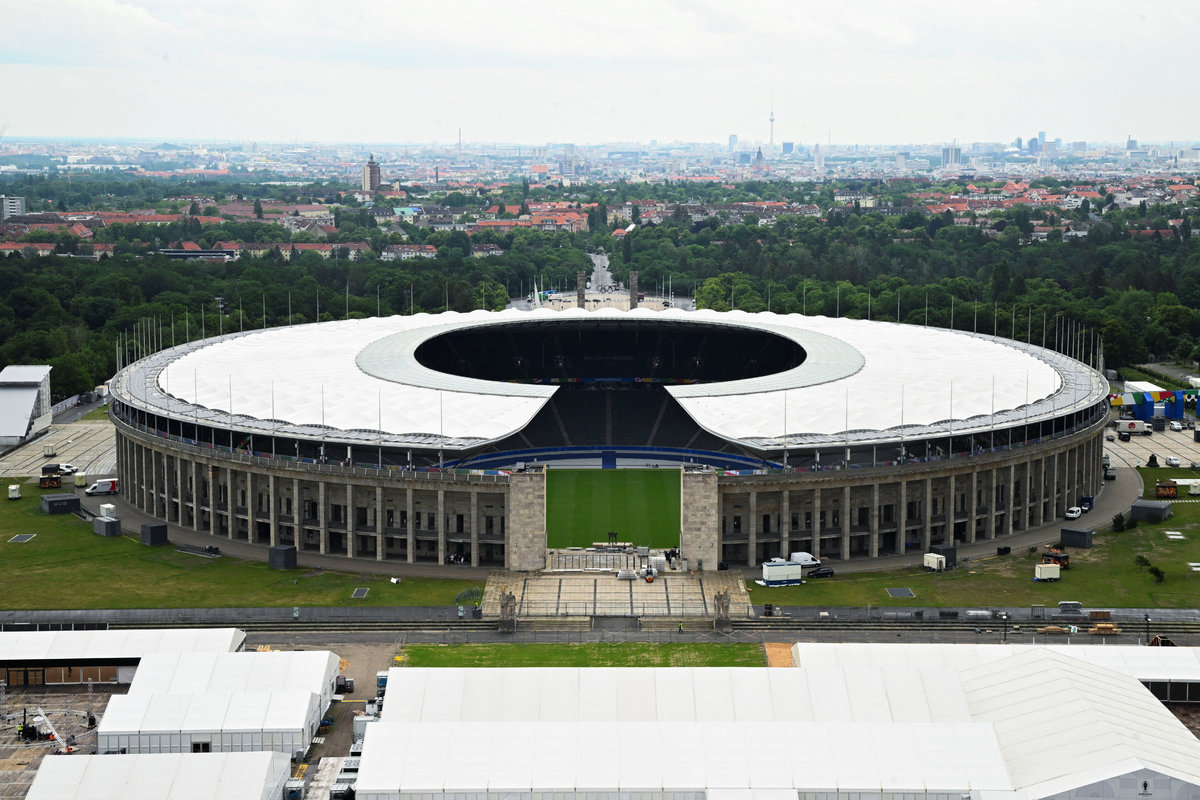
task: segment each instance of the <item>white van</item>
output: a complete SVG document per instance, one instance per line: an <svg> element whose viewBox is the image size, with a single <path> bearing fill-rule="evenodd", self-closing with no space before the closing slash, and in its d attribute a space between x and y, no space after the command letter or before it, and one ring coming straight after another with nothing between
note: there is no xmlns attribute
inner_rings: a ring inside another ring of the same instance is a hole
<svg viewBox="0 0 1200 800"><path fill-rule="evenodd" d="M85 494L89 496L114 494L118 493L118 478L102 478L93 483L85 489Z"/></svg>
<svg viewBox="0 0 1200 800"><path fill-rule="evenodd" d="M821 561L808 552L791 552L789 561L801 564L804 568L811 567L815 567L820 566Z"/></svg>

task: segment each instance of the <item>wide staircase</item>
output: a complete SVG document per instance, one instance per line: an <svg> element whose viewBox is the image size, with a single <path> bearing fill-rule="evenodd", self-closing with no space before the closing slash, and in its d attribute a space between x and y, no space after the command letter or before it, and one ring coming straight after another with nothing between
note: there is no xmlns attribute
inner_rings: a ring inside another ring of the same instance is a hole
<svg viewBox="0 0 1200 800"><path fill-rule="evenodd" d="M667 571L650 583L643 579L619 580L614 573L590 574L523 573L496 571L490 575L485 588L482 604L484 617L498 618L502 591L512 592L516 601L516 617L525 620L556 618L628 617L669 619L676 628L681 619L712 619L715 615L715 595L721 591L728 591L730 596L730 618L735 619L748 617L751 602L744 583L736 574L721 572L696 572Z"/></svg>

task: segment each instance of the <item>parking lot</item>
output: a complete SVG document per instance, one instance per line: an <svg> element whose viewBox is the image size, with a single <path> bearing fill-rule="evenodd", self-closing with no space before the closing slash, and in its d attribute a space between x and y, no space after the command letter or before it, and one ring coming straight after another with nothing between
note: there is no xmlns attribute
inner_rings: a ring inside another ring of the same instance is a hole
<svg viewBox="0 0 1200 800"><path fill-rule="evenodd" d="M1159 466L1164 466L1165 459L1170 456L1178 457L1183 467L1187 467L1193 462L1200 464L1200 443L1194 441L1194 430L1186 429L1179 431L1164 430L1155 432L1151 435L1132 435L1127 443L1117 439L1115 429L1110 429L1106 436L1105 453L1109 455L1113 467L1140 467L1146 465L1151 455L1156 455ZM1115 441L1107 441L1108 437L1112 437Z"/></svg>

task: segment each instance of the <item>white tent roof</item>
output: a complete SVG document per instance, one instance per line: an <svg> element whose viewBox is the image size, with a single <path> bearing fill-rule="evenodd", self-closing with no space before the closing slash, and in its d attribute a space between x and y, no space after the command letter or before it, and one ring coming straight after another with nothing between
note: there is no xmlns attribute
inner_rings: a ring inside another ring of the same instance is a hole
<svg viewBox="0 0 1200 800"><path fill-rule="evenodd" d="M785 791L977 793L977 797L1031 800L1147 769L1200 787L1200 742L1135 679L1045 647L1022 648L968 665L919 653L919 647L863 645L845 661L823 649L797 669L394 669L389 672L388 701L382 722L368 727L357 793L368 800L399 797L399 792L705 789L712 788L751 793ZM447 770L447 753L472 753Z"/></svg>
<svg viewBox="0 0 1200 800"><path fill-rule="evenodd" d="M72 755L68 757L44 759L26 796L27 800L123 800L134 797L161 800L277 800L290 773L290 761L286 754L268 751L194 754Z"/></svg>
<svg viewBox="0 0 1200 800"><path fill-rule="evenodd" d="M163 733L196 732L305 731L317 709L315 697L311 692L284 690L272 692L213 692L191 695L162 695L144 694L116 695L111 697L98 724L98 733L102 736Z"/></svg>
<svg viewBox="0 0 1200 800"><path fill-rule="evenodd" d="M414 352L423 341L451 330L485 325L632 319L756 328L790 338L806 350L807 359L800 367L778 374L735 382L671 386L667 388L699 425L722 437L770 447L828 437L849 432L859 441L867 433L912 426L959 432L988 427L993 414L1009 413L1009 422L1043 418L1102 400L1109 387L1098 374L1075 362L1037 347L959 331L859 320L738 312L575 310L454 313L342 321L256 331L188 344L145 359L119 374L112 387L123 399L182 416L210 417L215 411L237 416L228 424L247 431L270 430L275 426L310 427L312 436L333 428L335 437L460 446L502 438L524 428L555 390L552 386L474 380L429 370L415 361Z"/></svg>
<svg viewBox="0 0 1200 800"><path fill-rule="evenodd" d="M955 725L755 722L560 722L376 724L368 727L357 784L357 794L364 799L394 797L400 792L607 791L736 789L793 791L807 789L861 792L1007 790L1011 787L990 725ZM454 759L452 753L471 753L470 758ZM937 753L936 764L927 755Z"/></svg>
<svg viewBox="0 0 1200 800"><path fill-rule="evenodd" d="M381 716L388 722L465 722L584 721L597 723L651 721L708 722L947 722L968 720L964 695L952 685L955 672L946 668L898 672L867 666L856 669L765 670L760 668L595 668L586 670L543 668L477 670L448 668L430 669L394 668L389 671L387 700Z"/></svg>
<svg viewBox="0 0 1200 800"><path fill-rule="evenodd" d="M276 692L297 691L325 695L339 670L339 657L327 650L310 651L228 652L161 652L149 654L143 658L129 691L129 695L199 694L219 692Z"/></svg>
<svg viewBox="0 0 1200 800"><path fill-rule="evenodd" d="M34 662L56 660L81 660L104 659L123 660L143 658L150 654L166 651L215 652L234 652L244 646L245 632L234 628L212 628L207 629L86 630L72 631L0 632L0 662L11 661Z"/></svg>
<svg viewBox="0 0 1200 800"><path fill-rule="evenodd" d="M1184 647L1149 647L1118 645L1054 645L932 644L798 643L792 647L793 662L797 667L851 669L862 667L877 667L889 673L897 667L940 668L959 670L1007 658L1013 655L1033 650L1051 652L1135 678L1140 681L1175 681L1200 682L1200 648Z"/></svg>

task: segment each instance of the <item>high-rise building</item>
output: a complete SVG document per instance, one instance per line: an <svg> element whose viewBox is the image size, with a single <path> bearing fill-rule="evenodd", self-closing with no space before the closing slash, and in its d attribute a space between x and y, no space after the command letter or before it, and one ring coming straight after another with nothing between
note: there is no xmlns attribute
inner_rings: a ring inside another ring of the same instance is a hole
<svg viewBox="0 0 1200 800"><path fill-rule="evenodd" d="M374 192L381 186L381 175L379 166L371 154L367 163L362 169L362 191L369 192Z"/></svg>
<svg viewBox="0 0 1200 800"><path fill-rule="evenodd" d="M961 148L957 146L942 147L942 164L943 168L958 166L962 164L962 157Z"/></svg>
<svg viewBox="0 0 1200 800"><path fill-rule="evenodd" d="M8 196L0 195L0 221L5 220L12 216L24 214L26 210L26 202L24 197Z"/></svg>
<svg viewBox="0 0 1200 800"><path fill-rule="evenodd" d="M728 138L728 148L729 152L733 152L736 148L738 144L738 136L735 134L730 134Z"/></svg>
<svg viewBox="0 0 1200 800"><path fill-rule="evenodd" d="M781 151L783 155L791 155L794 151L794 142L786 141L781 144L782 149Z"/></svg>

